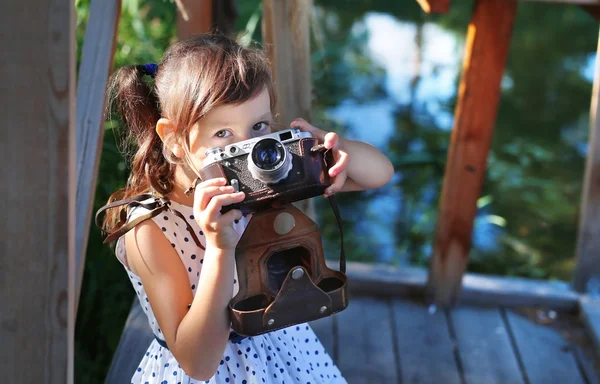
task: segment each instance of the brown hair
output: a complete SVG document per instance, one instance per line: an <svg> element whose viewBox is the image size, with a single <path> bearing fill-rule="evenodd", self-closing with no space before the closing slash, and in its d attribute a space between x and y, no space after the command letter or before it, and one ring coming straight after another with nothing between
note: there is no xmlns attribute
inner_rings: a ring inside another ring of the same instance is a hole
<svg viewBox="0 0 600 384"><path fill-rule="evenodd" d="M156 124L161 117L168 118L174 123L178 140L185 139L194 123L216 106L249 101L267 87L271 97L271 107L273 111L276 101L269 62L263 50L243 47L227 36L216 34L207 34L177 42L168 48L157 68L153 84L144 80L144 69L140 66L128 66L119 68L112 76L109 86L109 110L116 107L126 128L127 142L133 143L136 150L131 159L131 172L126 186L110 195L109 202L154 190L164 196L173 190L175 163L166 147L156 132ZM117 212L108 211L102 227L109 229L115 225L118 216Z"/></svg>

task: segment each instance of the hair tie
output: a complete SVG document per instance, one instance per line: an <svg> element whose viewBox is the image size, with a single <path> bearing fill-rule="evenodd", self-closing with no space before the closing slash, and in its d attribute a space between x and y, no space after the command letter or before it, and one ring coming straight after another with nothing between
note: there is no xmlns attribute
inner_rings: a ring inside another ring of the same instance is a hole
<svg viewBox="0 0 600 384"><path fill-rule="evenodd" d="M146 75L150 76L154 78L158 68L158 65L153 63L149 63L147 64L139 65L137 66L139 70L140 70Z"/></svg>

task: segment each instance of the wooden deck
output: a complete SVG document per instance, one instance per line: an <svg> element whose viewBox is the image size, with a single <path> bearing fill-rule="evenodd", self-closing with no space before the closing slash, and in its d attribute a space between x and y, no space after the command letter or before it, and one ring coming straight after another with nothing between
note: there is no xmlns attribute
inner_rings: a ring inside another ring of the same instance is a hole
<svg viewBox="0 0 600 384"><path fill-rule="evenodd" d="M471 306L464 305L448 311L432 310L417 300L402 298L353 295L347 309L339 314L312 322L313 328L349 383L456 383L460 384L515 383L533 384L540 383L599 384L598 365L592 339L578 314L567 312L556 312L556 317L545 325L531 320L537 312L499 307ZM129 378L152 338L145 316L138 306L134 305L107 380L108 384L129 383Z"/></svg>
<svg viewBox="0 0 600 384"><path fill-rule="evenodd" d="M420 302L403 299L389 299L364 296L353 298L347 310L330 318L322 319L313 323L313 327L332 356L350 383L570 383L599 383L597 366L591 346L578 333L585 332L568 313L559 313L556 320L564 329L557 329L535 323L517 311L496 307L462 306L450 311L432 311ZM582 345L576 345L574 338L583 341ZM569 333L570 337L562 336L561 331ZM567 316L570 321L559 318Z"/></svg>

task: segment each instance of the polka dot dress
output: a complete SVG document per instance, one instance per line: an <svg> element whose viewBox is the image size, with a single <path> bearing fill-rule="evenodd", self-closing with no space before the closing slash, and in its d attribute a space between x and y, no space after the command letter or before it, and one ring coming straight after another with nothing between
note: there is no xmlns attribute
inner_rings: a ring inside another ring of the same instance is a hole
<svg viewBox="0 0 600 384"><path fill-rule="evenodd" d="M244 339L238 343L229 342L226 347L220 364L213 377L206 381L200 381L190 378L179 365L170 351L153 340L131 379L131 383L159 384L228 383L250 384L259 383L302 383L347 383L309 325L307 323ZM171 243L188 271L190 289L194 295L202 268L204 251L196 246L182 219L168 210L152 219ZM165 339L153 313L141 280L127 266L124 242L122 236L116 244L117 257L123 263L154 334L158 339ZM180 212L198 235L200 242L205 246L205 237L194 219L192 208L171 201L172 208ZM245 218L233 225L239 234L244 231L247 222ZM137 207L130 214L130 220L146 212L143 207ZM238 293L237 271L234 276L234 295Z"/></svg>

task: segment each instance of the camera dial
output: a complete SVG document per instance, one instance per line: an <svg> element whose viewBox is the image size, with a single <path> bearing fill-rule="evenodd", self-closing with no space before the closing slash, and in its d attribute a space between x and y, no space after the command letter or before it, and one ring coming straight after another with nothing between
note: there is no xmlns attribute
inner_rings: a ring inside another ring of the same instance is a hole
<svg viewBox="0 0 600 384"><path fill-rule="evenodd" d="M256 142L251 149L248 159L248 168L252 176L256 179L268 184L274 184L286 178L292 166L292 156L280 141L272 138L264 138Z"/></svg>
<svg viewBox="0 0 600 384"><path fill-rule="evenodd" d="M219 147L214 147L205 151L205 155L207 158L210 157L215 156L222 152L222 149Z"/></svg>

